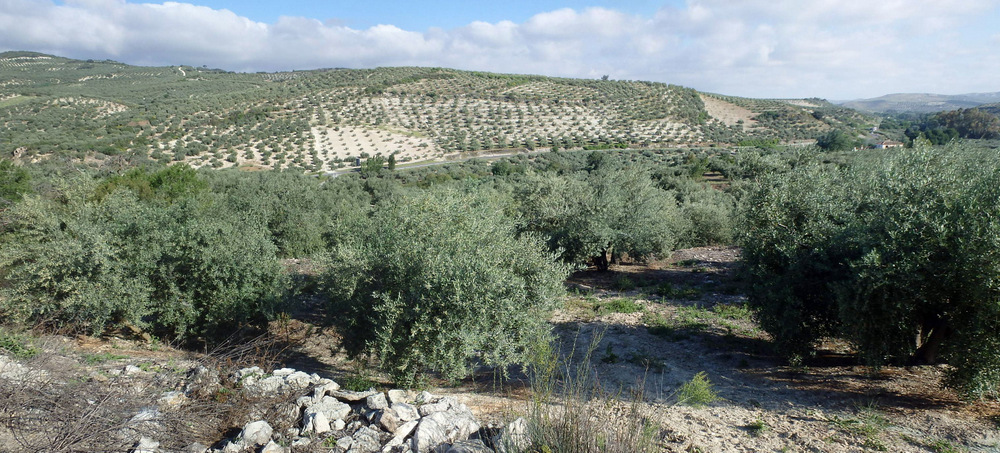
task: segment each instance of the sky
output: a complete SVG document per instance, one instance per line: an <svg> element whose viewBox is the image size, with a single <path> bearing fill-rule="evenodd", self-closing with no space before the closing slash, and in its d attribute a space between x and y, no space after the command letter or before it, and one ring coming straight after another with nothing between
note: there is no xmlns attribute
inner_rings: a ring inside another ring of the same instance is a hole
<svg viewBox="0 0 1000 453"><path fill-rule="evenodd" d="M837 101L904 92L951 94L1000 91L1000 0L625 0L385 1L288 0L278 1L214 0L167 2L129 0L0 0L0 50L29 50L82 59L112 59L135 65L193 65L247 72L297 70L337 67L426 66L521 74L666 82L715 93L762 98L818 97Z"/></svg>

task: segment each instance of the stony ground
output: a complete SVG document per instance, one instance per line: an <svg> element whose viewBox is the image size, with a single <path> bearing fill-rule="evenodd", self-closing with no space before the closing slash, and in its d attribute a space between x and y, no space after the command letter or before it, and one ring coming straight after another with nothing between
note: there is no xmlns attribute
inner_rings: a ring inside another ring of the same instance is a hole
<svg viewBox="0 0 1000 453"><path fill-rule="evenodd" d="M566 306L551 318L562 346L561 357L587 363L594 387L602 389L609 402L587 407L590 417L612 423L643 417L663 452L751 452L774 451L832 452L892 451L905 452L1000 452L1000 402L963 403L940 383L945 370L942 366L889 367L874 373L856 363L847 346L831 338L817 356L793 367L772 353L766 334L759 329L745 304L737 274L738 250L731 248L700 248L677 251L670 260L645 264L615 265L610 272L583 271L571 276ZM128 377L136 395L176 387L186 371L201 363L290 367L346 383L390 387L388 382L364 364L350 361L337 347L340 338L332 328L322 326L322 309L314 300L290 318L272 323L269 341L252 342L207 354L190 353L140 339L49 336L39 341L43 353L26 365L49 370L61 380L74 379L106 387ZM508 422L529 409L530 383L516 372L512 381L501 382L486 372L456 385L432 381L426 389L435 394L452 396L469 407L482 424ZM695 380L702 375L719 398L702 405L682 402L681 386ZM0 369L6 379L22 370L17 360L4 359ZM204 444L234 433L206 430ZM0 443L11 440L0 426ZM225 417L215 415L213 421L226 424Z"/></svg>

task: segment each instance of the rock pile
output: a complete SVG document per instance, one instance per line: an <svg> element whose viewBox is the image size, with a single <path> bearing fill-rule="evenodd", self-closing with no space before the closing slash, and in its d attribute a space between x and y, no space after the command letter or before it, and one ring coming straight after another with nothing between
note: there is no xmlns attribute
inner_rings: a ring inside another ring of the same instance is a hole
<svg viewBox="0 0 1000 453"><path fill-rule="evenodd" d="M194 444L187 451L202 453L288 453L320 446L333 451L349 453L467 453L492 452L503 436L502 430L482 428L468 408L452 397L439 397L429 393L400 390L355 392L343 389L333 380L287 368L267 373L256 367L239 370L230 377L247 396L263 399L285 395L286 405L275 411L266 411L281 419L259 420L246 424L237 436L222 441L213 448ZM220 388L218 375L200 367L191 373L184 393L192 397ZM143 439L132 451L147 453L157 453L156 443L149 439ZM180 404L177 391L160 400ZM271 426L292 426L283 433Z"/></svg>

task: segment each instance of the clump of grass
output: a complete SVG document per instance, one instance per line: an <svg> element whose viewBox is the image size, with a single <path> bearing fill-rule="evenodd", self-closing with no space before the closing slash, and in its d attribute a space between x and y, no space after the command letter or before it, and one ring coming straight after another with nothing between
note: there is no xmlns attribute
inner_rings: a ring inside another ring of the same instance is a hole
<svg viewBox="0 0 1000 453"><path fill-rule="evenodd" d="M703 371L694 375L691 380L683 384L676 392L677 404L685 405L698 408L706 406L720 399L717 393L714 391L713 386L707 377L706 373Z"/></svg>
<svg viewBox="0 0 1000 453"><path fill-rule="evenodd" d="M613 281L613 287L619 291L629 291L635 289L637 285L634 280L627 276L620 276Z"/></svg>
<svg viewBox="0 0 1000 453"><path fill-rule="evenodd" d="M619 313L628 314L643 311L643 306L633 299L627 298L616 298L605 302L601 302L595 305L595 310L598 315L605 315L611 313Z"/></svg>
<svg viewBox="0 0 1000 453"><path fill-rule="evenodd" d="M747 429L751 436L757 437L769 431L771 427L762 419L757 417L757 419L743 427Z"/></svg>
<svg viewBox="0 0 1000 453"><path fill-rule="evenodd" d="M8 332L7 330L0 328L0 351L4 352L15 359L26 360L34 357L41 351L32 343L32 339L26 335Z"/></svg>
<svg viewBox="0 0 1000 453"><path fill-rule="evenodd" d="M889 425L888 419L878 411L874 405L869 405L860 409L857 417L843 418L834 416L829 419L830 423L843 431L847 433L856 435L862 437L862 445L866 448L878 451L886 451L889 449L881 439L881 434Z"/></svg>
<svg viewBox="0 0 1000 453"><path fill-rule="evenodd" d="M701 291L695 287L675 287L671 282L662 282L655 288L654 293L663 297L674 299L696 299L701 296Z"/></svg>
<svg viewBox="0 0 1000 453"><path fill-rule="evenodd" d="M603 337L603 331L594 334L582 357L571 354L567 357L561 356L551 344L540 345L530 368L532 400L527 409L523 436L517 439L505 438L501 441L501 451L526 453L553 452L587 453L608 452L657 452L655 438L661 429L638 412L643 392L642 387L632 392L632 401L621 401L614 395L607 394L596 378L591 362L595 351ZM620 423L612 423L593 417L595 405L602 407L620 403L629 404L629 415L620 419Z"/></svg>
<svg viewBox="0 0 1000 453"><path fill-rule="evenodd" d="M358 392L366 391L377 386L379 384L362 373L351 373L344 377L340 384L345 389Z"/></svg>

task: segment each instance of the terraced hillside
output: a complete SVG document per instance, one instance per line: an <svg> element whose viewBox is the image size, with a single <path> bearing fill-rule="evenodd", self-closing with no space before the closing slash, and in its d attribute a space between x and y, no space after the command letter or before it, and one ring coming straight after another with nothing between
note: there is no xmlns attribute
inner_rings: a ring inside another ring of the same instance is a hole
<svg viewBox="0 0 1000 453"><path fill-rule="evenodd" d="M471 72L437 68L382 68L367 70L340 69L248 74L193 67L138 67L112 61L81 61L29 52L0 53L0 152L31 161L58 155L99 164L110 156L144 156L164 162L185 161L197 166L282 168L295 167L321 172L350 165L369 156L395 154L398 162L440 158L465 152L594 147L660 147L731 144L750 139L809 140L833 128L866 127L871 118L818 100L759 100L704 94L688 88L652 82L567 79Z"/></svg>

